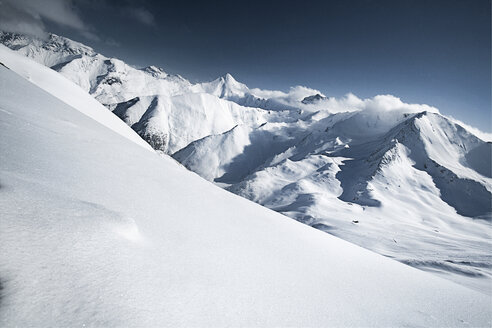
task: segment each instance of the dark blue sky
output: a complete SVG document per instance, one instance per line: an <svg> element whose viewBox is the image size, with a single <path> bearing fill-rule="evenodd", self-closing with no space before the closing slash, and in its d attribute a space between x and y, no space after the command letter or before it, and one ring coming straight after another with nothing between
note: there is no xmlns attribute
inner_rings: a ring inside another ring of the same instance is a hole
<svg viewBox="0 0 492 328"><path fill-rule="evenodd" d="M178 73L193 81L210 80L228 72L251 87L286 90L291 86L302 85L318 89L329 96L341 96L350 91L360 97L371 97L378 94L394 94L406 102L425 103L438 107L442 112L486 131L492 131L491 114L491 0L472 0L454 1L395 0L296 1L104 1L83 0L74 4L80 16L101 40L87 40L75 30L54 24L48 25L50 30L72 37L92 46L103 54L117 57L137 66L157 65L172 73ZM136 21L135 7L143 11Z"/></svg>

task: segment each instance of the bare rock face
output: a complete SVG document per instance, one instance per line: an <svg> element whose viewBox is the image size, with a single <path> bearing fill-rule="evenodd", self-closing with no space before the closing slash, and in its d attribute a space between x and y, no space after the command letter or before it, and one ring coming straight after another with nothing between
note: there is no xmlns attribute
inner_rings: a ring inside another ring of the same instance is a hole
<svg viewBox="0 0 492 328"><path fill-rule="evenodd" d="M320 102L320 101L325 99L327 98L319 94L317 94L315 95L309 96L304 98L301 102L304 104L312 104Z"/></svg>

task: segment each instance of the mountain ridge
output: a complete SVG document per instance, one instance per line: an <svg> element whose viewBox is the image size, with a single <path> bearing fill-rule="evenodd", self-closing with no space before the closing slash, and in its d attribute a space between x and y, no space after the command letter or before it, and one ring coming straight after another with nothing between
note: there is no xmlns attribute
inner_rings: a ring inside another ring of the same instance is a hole
<svg viewBox="0 0 492 328"><path fill-rule="evenodd" d="M227 74L211 82L193 84L179 76L169 76L161 69L135 69L119 60L93 53L73 58L53 68L80 86L130 126L156 150L172 156L192 171L230 191L319 229L380 253L428 270L491 294L492 260L487 252L491 240L482 232L490 230L490 194L492 190L490 167L490 144L428 105L406 104L396 97L384 95L362 100L350 94L340 99L326 97L318 91L304 87L294 87L288 92L251 89ZM50 62L56 61L58 48L43 50ZM473 266L463 257L458 248L474 253ZM480 278L472 281L465 272ZM42 61L40 56L31 55L34 60ZM60 63L66 58L58 54ZM38 41L33 47L43 47ZM28 52L19 52L30 57Z"/></svg>

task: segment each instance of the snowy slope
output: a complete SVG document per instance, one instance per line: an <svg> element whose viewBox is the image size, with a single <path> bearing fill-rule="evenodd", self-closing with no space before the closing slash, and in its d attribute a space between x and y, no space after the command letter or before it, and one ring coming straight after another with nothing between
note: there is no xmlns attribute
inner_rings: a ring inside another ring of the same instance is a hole
<svg viewBox="0 0 492 328"><path fill-rule="evenodd" d="M0 62L7 67L13 70L30 81L53 95L69 105L76 107L83 113L91 117L116 132L124 136L143 147L150 150L150 146L141 140L137 134L127 130L127 126L112 114L103 106L79 87L52 70L42 66L27 58L15 53L4 46L0 44Z"/></svg>
<svg viewBox="0 0 492 328"><path fill-rule="evenodd" d="M219 136L211 136L195 142L173 156L184 165L207 179L223 184L228 190L317 228L406 263L442 274L446 277L490 294L491 288L492 264L490 234L490 220L492 179L480 172L480 168L490 167L490 158L483 153L492 145L474 136L437 113L402 114L399 124L384 133L372 135L379 127L383 132L393 124L387 125L388 119L383 122L374 121L365 132L358 122L372 122L364 113L346 115L340 120L330 117L311 124L299 134L299 123L290 125L266 124L257 129L236 128ZM479 165L467 159L480 159Z"/></svg>
<svg viewBox="0 0 492 328"><path fill-rule="evenodd" d="M491 322L490 298L481 294L376 254L304 225L218 188L187 171L170 159L146 150L87 115L84 109L70 106L10 70L0 66L0 209L0 276L1 290L0 321L2 326L126 326L262 326L489 326ZM43 71L33 65L29 69Z"/></svg>
<svg viewBox="0 0 492 328"><path fill-rule="evenodd" d="M256 126L264 122L266 113L258 109L242 107L232 102L223 100L207 93L192 93L172 97L166 96L138 97L114 107L113 112L130 126L155 149L166 153L171 154L185 147L192 142L210 135L219 134L229 130L239 124L247 124L251 126Z"/></svg>
<svg viewBox="0 0 492 328"><path fill-rule="evenodd" d="M0 41L16 51L52 68L87 91L124 121L156 150L168 154L199 175L233 192L307 224L408 264L437 273L488 294L492 294L492 262L490 237L492 176L491 161L492 139L459 122L441 115L436 108L426 105L405 103L393 96L381 95L368 99L360 99L351 93L341 98L327 97L318 91L300 86L291 88L288 92L253 89L237 81L229 74L210 82L193 84L179 76L173 76L154 66L137 69L117 59L104 57L88 47L56 35L42 41L2 32Z"/></svg>

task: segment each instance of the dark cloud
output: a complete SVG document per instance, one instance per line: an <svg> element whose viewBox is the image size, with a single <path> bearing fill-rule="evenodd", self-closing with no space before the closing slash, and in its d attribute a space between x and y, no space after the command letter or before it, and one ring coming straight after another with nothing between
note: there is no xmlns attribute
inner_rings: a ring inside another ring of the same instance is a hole
<svg viewBox="0 0 492 328"><path fill-rule="evenodd" d="M17 32L39 36L44 36L46 32L45 22L47 21L76 30L89 39L97 39L97 37L82 19L71 0L0 0L0 29L12 32Z"/></svg>
<svg viewBox="0 0 492 328"><path fill-rule="evenodd" d="M20 33L32 35L39 37L44 37L47 33L46 23L53 23L65 28L70 28L89 40L100 40L91 25L87 24L80 13L79 9L76 5L84 7L98 7L105 10L113 10L124 16L129 17L135 21L147 26L153 26L155 23L154 15L138 2L127 1L123 1L119 3L114 3L107 1L80 0L76 2L72 0L0 0L0 30Z"/></svg>

